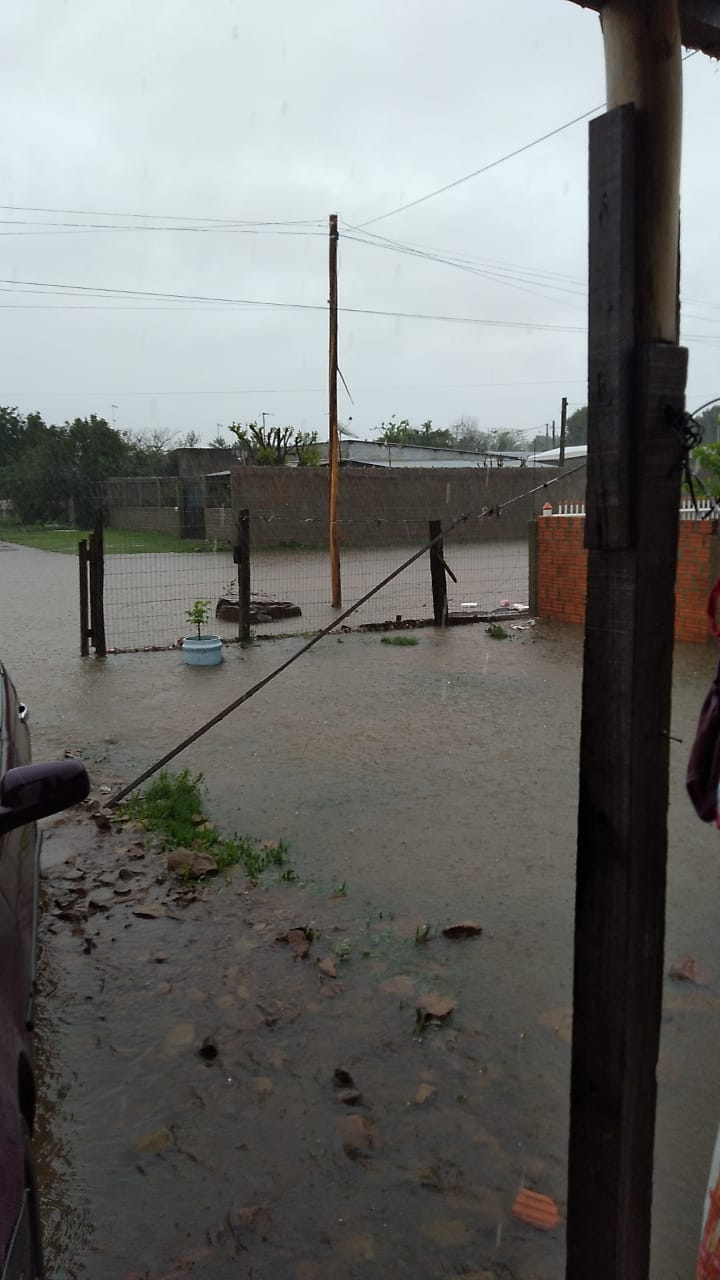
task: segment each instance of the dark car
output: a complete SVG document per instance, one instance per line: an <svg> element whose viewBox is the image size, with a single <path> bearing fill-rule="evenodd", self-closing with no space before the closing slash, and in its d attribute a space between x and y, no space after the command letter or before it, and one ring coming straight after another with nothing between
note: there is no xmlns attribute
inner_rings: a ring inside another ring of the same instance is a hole
<svg viewBox="0 0 720 1280"><path fill-rule="evenodd" d="M77 760L32 765L26 706L19 701L10 678L0 662L0 1280L35 1280L43 1275L39 1219L31 1142L34 1121L36 1092L32 1043L33 1011L41 833L36 826L37 820L85 799L90 787L84 766Z"/></svg>

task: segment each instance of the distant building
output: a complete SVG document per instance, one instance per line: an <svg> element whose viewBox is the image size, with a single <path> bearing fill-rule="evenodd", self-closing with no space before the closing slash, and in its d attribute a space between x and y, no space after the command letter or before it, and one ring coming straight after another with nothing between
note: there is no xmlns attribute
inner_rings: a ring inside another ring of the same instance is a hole
<svg viewBox="0 0 720 1280"><path fill-rule="evenodd" d="M523 453L483 453L462 449L400 444L388 444L375 441L366 441L344 438L341 433L340 446L340 460L342 466L393 468L481 468L523 465ZM323 466L328 463L328 441L321 441L317 446Z"/></svg>

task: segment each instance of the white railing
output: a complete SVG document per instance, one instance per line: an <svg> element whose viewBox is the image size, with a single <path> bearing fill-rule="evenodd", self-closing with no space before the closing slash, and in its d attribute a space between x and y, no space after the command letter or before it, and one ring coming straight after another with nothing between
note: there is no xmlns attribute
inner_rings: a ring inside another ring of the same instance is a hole
<svg viewBox="0 0 720 1280"><path fill-rule="evenodd" d="M680 520L720 519L720 507L710 498L698 499L696 507L690 498L683 498L680 507ZM546 503L543 508L543 515L549 515L559 517L584 517L586 513L584 502L576 502L572 503L560 503L553 509L550 503Z"/></svg>

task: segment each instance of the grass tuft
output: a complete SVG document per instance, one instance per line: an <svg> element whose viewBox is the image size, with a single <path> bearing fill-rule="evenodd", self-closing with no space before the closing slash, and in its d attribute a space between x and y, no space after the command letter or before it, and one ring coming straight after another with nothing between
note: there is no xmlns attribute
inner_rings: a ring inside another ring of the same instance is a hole
<svg viewBox="0 0 720 1280"><path fill-rule="evenodd" d="M386 635L381 637L381 643L401 647L416 646L419 642L416 637L403 634L397 634L395 635Z"/></svg>
<svg viewBox="0 0 720 1280"><path fill-rule="evenodd" d="M166 846L202 849L213 856L220 870L227 871L233 866L242 865L247 875L255 881L268 869L285 867L288 850L284 842L259 841L246 835L222 836L209 821L204 806L201 788L204 780L201 773L194 775L186 769L174 775L163 770L144 792L134 795L121 807L121 813L138 822L148 831L157 832Z"/></svg>

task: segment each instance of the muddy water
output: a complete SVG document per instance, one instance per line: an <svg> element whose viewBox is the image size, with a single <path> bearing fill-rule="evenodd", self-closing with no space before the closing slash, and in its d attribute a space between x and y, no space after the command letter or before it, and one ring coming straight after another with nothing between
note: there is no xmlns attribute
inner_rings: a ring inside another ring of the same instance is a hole
<svg viewBox="0 0 720 1280"><path fill-rule="evenodd" d="M185 611L195 598L213 598L236 593L237 573L229 553L114 555L105 558L105 621L108 647L120 649L173 644L186 630ZM325 627L332 619L329 565L327 551L257 550L252 555L252 589L259 597L290 601L301 609L301 616L258 625L258 631L267 634L300 634ZM472 603L482 612L497 608L503 599L526 604L528 593L528 557L526 541L492 542L449 546L446 557L457 581L448 580L450 609L460 610L463 603ZM416 620L433 617L428 555L423 556L351 617L352 626L403 618ZM412 555L412 546L342 550L343 602L347 608ZM222 621L212 626L225 637L237 636L237 626ZM417 545L427 538L427 528L418 530Z"/></svg>
<svg viewBox="0 0 720 1280"><path fill-rule="evenodd" d="M420 635L416 648L393 650L371 635L328 640L179 761L205 773L212 816L229 828L288 839L306 890L275 888L250 899L220 892L176 921L136 921L102 937L89 957L67 930L49 937L43 1051L48 1109L43 1135L50 1243L59 1275L107 1275L166 1275L178 1259L196 1250L195 1274L283 1277L462 1273L553 1277L562 1274L562 1233L539 1236L511 1219L510 1205L523 1180L563 1202L567 1127L573 857L581 655L578 633L545 627L493 642L478 628ZM33 711L36 754L79 744L97 769L127 777L291 652L294 640L235 651L217 671L191 672L173 654L77 660L72 561L22 549L0 555L3 599L13 598L13 627L2 617L2 648ZM720 1110L717 907L720 878L714 834L693 820L682 793L685 746L673 746L667 954L691 953L714 977L707 990L667 983L660 1078L653 1269L655 1280L691 1274L707 1166ZM319 918L323 935L352 943L335 995L307 962L295 963L265 935L284 917ZM689 741L714 655L688 646L677 653L673 733ZM344 1059L362 1091L374 1144L353 1159L345 1153L331 1075ZM451 1022L417 1041L413 1033L415 995L430 983L459 1000ZM483 938L459 945L413 943L417 922L439 925L470 914L483 925ZM275 1000L291 1009L270 1027L257 1024L258 1004ZM194 1050L212 1032L223 1049L217 1063L205 1066ZM273 1225L254 1231L232 1215L257 1205ZM165 1148L138 1158L137 1144L165 1129L172 1137ZM426 1106L413 1101L422 1082L438 1090ZM173 1041L174 1028L192 1024L192 1040ZM53 836L60 857L69 847L60 827ZM155 946L169 956L163 967L147 958ZM381 984L400 977L407 983L383 993ZM347 897L328 896L343 881Z"/></svg>

